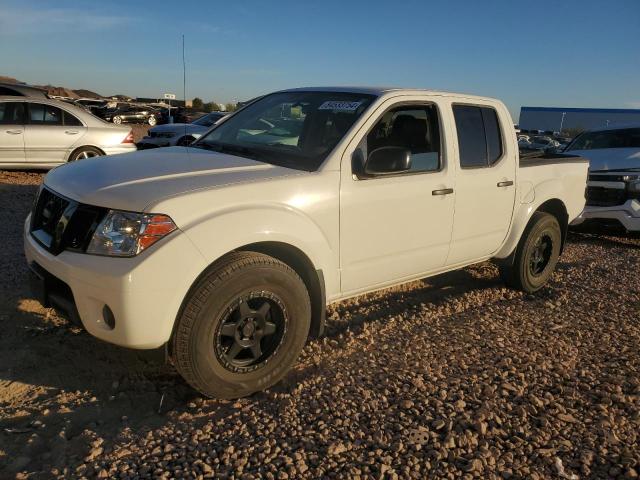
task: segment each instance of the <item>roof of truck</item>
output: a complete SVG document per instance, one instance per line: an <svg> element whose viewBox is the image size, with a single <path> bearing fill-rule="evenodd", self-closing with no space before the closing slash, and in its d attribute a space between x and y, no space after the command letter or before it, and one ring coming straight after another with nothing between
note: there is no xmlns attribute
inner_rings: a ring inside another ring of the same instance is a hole
<svg viewBox="0 0 640 480"><path fill-rule="evenodd" d="M458 96L468 98L486 99L493 100L493 98L474 95L463 93L450 92L419 88L382 87L368 86L320 86L316 87L306 87L286 89L281 91L315 91L332 92L359 93L380 96L390 92L414 95L425 94L449 96Z"/></svg>

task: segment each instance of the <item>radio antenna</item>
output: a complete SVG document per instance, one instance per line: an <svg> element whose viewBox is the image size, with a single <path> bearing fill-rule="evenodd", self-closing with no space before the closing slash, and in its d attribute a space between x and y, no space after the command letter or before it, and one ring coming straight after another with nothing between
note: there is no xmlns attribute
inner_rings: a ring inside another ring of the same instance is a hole
<svg viewBox="0 0 640 480"><path fill-rule="evenodd" d="M186 108L186 72L185 51L185 37L183 33L182 36L182 51L183 73L183 98Z"/></svg>

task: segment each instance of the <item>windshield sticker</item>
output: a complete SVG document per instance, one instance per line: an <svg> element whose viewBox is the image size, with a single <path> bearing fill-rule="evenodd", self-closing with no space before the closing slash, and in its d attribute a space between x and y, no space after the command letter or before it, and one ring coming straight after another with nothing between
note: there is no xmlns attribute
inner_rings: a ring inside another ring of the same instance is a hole
<svg viewBox="0 0 640 480"><path fill-rule="evenodd" d="M318 107L318 110L336 110L346 112L355 112L362 103L362 102L337 101L336 101L326 101Z"/></svg>

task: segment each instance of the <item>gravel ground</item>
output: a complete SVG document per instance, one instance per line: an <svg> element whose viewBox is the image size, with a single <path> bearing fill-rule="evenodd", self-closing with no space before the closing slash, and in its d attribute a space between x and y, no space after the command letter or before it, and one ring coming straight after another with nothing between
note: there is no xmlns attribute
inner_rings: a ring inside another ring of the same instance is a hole
<svg viewBox="0 0 640 480"><path fill-rule="evenodd" d="M26 269L21 249L21 228L41 173L0 172L0 352L0 477L17 478L83 477L114 478L461 478L637 478L640 467L640 238L573 234L550 285L534 296L504 289L491 263L335 304L329 311L328 336L308 345L296 367L284 381L268 391L234 402L203 399L190 389L170 367L160 363L158 352L133 352L102 343L31 300L25 285Z"/></svg>

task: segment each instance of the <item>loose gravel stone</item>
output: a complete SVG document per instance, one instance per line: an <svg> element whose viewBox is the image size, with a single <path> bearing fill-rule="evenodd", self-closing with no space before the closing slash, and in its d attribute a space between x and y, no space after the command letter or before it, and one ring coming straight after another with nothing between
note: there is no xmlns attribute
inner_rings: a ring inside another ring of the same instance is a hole
<svg viewBox="0 0 640 480"><path fill-rule="evenodd" d="M22 250L22 227L42 173L0 172L0 378L0 472L19 478L226 478L230 479L401 478L532 478L638 478L640 460L640 237L571 233L552 283L533 296L510 290L500 282L495 266L489 263L340 302L329 309L326 337L308 343L297 365L281 383L249 398L231 402L205 399L188 387L171 367L161 362L162 352L133 352L100 342L33 300L27 289L27 271Z"/></svg>

